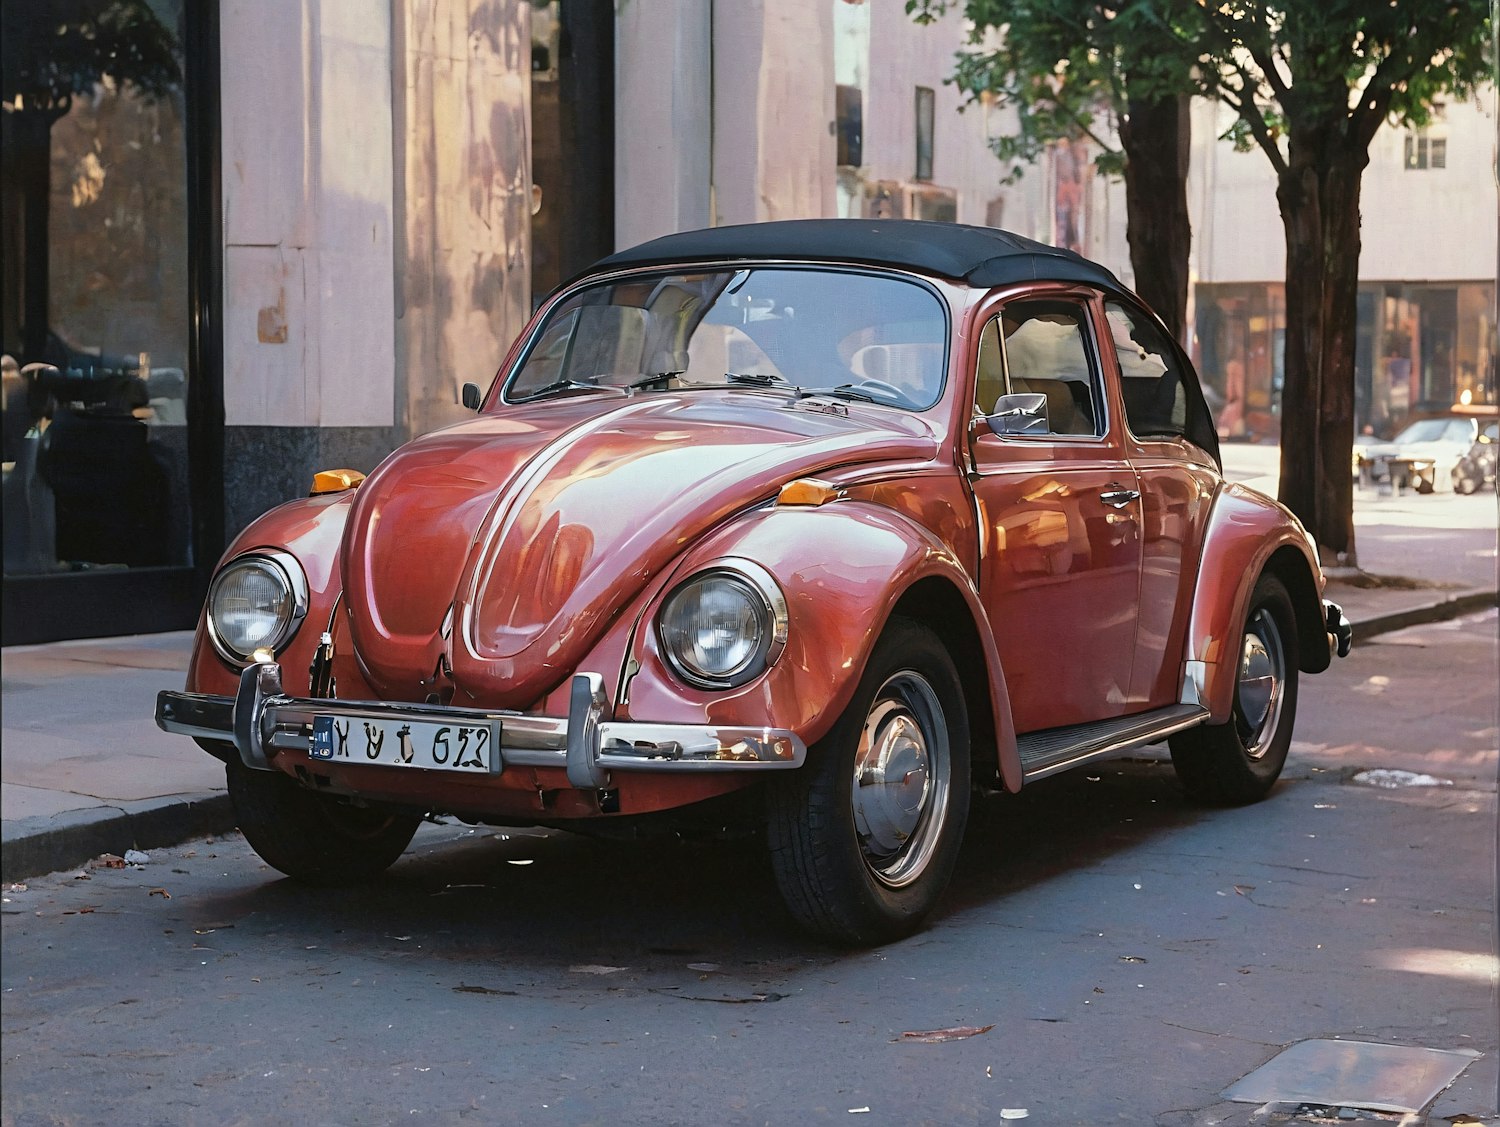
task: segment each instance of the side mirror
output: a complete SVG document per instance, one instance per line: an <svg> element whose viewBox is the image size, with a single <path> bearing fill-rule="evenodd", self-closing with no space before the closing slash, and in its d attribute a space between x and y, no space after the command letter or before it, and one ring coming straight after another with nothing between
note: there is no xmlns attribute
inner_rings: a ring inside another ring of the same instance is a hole
<svg viewBox="0 0 1500 1127"><path fill-rule="evenodd" d="M465 382L462 387L461 394L461 401L463 406L468 409L478 411L481 405L483 396L479 387L475 384Z"/></svg>
<svg viewBox="0 0 1500 1127"><path fill-rule="evenodd" d="M1033 435L1050 433L1050 428L1046 395L1038 393L1017 393L1000 396L993 411L985 420L995 435Z"/></svg>

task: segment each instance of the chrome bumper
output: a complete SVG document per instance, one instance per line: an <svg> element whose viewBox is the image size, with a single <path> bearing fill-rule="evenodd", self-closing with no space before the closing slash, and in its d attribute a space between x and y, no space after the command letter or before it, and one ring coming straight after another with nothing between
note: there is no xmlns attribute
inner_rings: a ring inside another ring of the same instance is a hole
<svg viewBox="0 0 1500 1127"><path fill-rule="evenodd" d="M1339 657L1347 657L1352 645L1353 629L1351 623L1338 604L1324 599L1324 604L1327 631L1331 641L1331 646Z"/></svg>
<svg viewBox="0 0 1500 1127"><path fill-rule="evenodd" d="M578 674L571 683L569 716L561 719L507 711L376 701L294 698L282 693L280 665L264 662L244 669L236 698L163 690L157 697L157 726L171 733L232 743L247 768L271 770L270 759L280 750L310 751L315 716L479 724L499 722L501 729L501 767L520 766L565 768L570 784L582 788L604 787L610 771L727 771L798 768L806 760L806 746L797 734L783 729L619 722L604 719L607 702L598 673Z"/></svg>

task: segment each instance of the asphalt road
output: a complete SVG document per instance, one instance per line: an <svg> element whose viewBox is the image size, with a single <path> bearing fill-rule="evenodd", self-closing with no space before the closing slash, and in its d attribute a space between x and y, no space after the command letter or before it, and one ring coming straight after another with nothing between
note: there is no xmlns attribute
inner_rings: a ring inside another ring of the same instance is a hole
<svg viewBox="0 0 1500 1127"><path fill-rule="evenodd" d="M1206 811L1185 805L1161 756L1112 762L978 802L955 885L926 933L874 952L830 951L789 930L753 843L610 843L541 832L430 826L380 885L331 893L301 889L264 867L237 836L153 852L145 865L60 872L4 892L2 1121L8 1124L353 1123L992 1123L1021 1115L1034 1124L1250 1124L1255 1107L1225 1102L1222 1091L1293 1042L1326 1037L1483 1053L1436 1102L1429 1121L1496 1113L1496 933L1497 619L1494 614L1385 635L1304 685L1293 760L1273 797L1253 808ZM1384 788L1356 780L1369 767L1431 775L1433 785ZM936 1043L905 1035L965 1027Z"/></svg>

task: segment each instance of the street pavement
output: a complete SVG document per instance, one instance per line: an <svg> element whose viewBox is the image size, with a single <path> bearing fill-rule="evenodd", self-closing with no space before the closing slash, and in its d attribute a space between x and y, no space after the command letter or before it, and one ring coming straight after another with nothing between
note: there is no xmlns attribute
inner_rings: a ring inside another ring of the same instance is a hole
<svg viewBox="0 0 1500 1127"><path fill-rule="evenodd" d="M190 632L172 633L5 648L0 660L3 682L0 776L0 818L3 822L3 880L9 882L77 865L100 854L173 845L201 835L224 833L234 826L221 765L186 738L163 733L153 724L156 692L182 686L192 641ZM1497 496L1491 491L1470 496L1401 494L1369 488L1356 493L1355 520L1360 569L1331 570L1329 596L1342 604L1355 626L1356 643L1409 625L1453 619L1497 602ZM1278 448L1235 444L1224 449L1227 476L1275 495Z"/></svg>

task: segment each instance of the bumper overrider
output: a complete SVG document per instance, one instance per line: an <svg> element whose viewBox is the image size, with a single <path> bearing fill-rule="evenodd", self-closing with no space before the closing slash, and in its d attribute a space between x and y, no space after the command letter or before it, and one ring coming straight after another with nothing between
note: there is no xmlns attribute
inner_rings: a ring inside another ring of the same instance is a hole
<svg viewBox="0 0 1500 1127"><path fill-rule="evenodd" d="M726 771L792 769L804 764L807 746L795 733L784 729L613 721L605 718L608 704L600 674L580 673L571 680L569 716L557 718L515 712L427 704L289 697L283 692L278 662L250 664L242 673L236 697L163 690L157 697L157 726L172 733L233 744L246 768L274 771L270 761L281 751L311 752L316 718L481 725L497 730L500 755L491 758L490 774L498 774L508 766L565 768L570 785L581 788L604 787L611 771Z"/></svg>
<svg viewBox="0 0 1500 1127"><path fill-rule="evenodd" d="M1352 646L1353 632L1352 625L1339 604L1328 600L1324 600L1326 628L1331 640L1331 646L1339 657L1347 657Z"/></svg>

